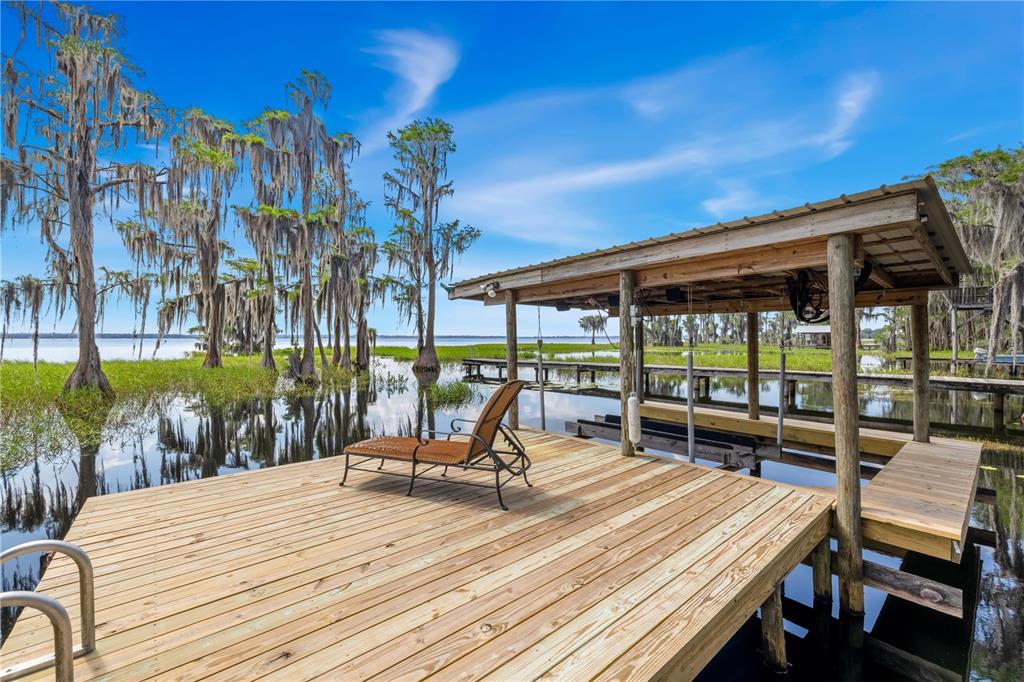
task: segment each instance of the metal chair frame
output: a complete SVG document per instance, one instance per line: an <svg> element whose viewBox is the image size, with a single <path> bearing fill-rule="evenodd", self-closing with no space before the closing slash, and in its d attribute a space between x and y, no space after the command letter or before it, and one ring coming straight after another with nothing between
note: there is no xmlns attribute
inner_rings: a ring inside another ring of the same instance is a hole
<svg viewBox="0 0 1024 682"><path fill-rule="evenodd" d="M345 467L341 486L345 484L349 470L362 471L409 478L410 484L406 495L411 495L416 481L421 480L488 488L493 488L496 492L501 509L507 511L508 507L503 502L501 490L504 485L518 476L522 476L527 486L532 487L526 473L532 463L517 435L503 423L497 424L498 431L509 446L510 450L497 449L475 434L464 431L457 424L475 425L477 421L457 418L450 421L450 432L423 429L417 436L420 445L425 446L431 441L424 434L435 440L442 435L449 442L453 437L466 437L479 443L484 448L482 453L472 457L473 448L468 448L465 461L448 464L418 460L414 449L411 460L411 474L382 470L385 460L408 462L409 458L382 455L366 456L352 464L350 457L361 457L345 451ZM447 478L448 467L469 471L480 471L495 474L494 486L477 482ZM438 467L445 467L441 478L433 478L422 475ZM378 459L382 462L378 467L371 469L358 466ZM422 473L417 474L417 465L429 465ZM512 456L507 462L501 455ZM507 479L502 480L502 473L508 473Z"/></svg>

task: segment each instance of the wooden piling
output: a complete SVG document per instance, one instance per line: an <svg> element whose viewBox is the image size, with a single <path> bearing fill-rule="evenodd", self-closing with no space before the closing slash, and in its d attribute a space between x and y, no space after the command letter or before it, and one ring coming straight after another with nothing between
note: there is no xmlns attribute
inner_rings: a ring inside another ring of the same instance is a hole
<svg viewBox="0 0 1024 682"><path fill-rule="evenodd" d="M759 315L755 312L747 312L747 332L746 336L747 354L747 385L748 407L748 418L755 420L760 419L759 394L759 358L758 354L759 338Z"/></svg>
<svg viewBox="0 0 1024 682"><path fill-rule="evenodd" d="M912 382L913 390L913 440L919 442L929 442L929 415L928 392L929 370L929 345L928 313L926 304L911 305Z"/></svg>
<svg viewBox="0 0 1024 682"><path fill-rule="evenodd" d="M644 324L642 314L635 318L633 332L634 336L635 354L635 361L636 383L634 388L641 403L644 401L644 396L646 389L646 377L644 373L644 354L645 350L644 333Z"/></svg>
<svg viewBox="0 0 1024 682"><path fill-rule="evenodd" d="M620 404L622 425L620 441L622 454L628 456L635 454L633 446L629 439L628 428L628 402L629 394L635 390L635 358L634 354L632 309L634 301L634 273L630 271L621 271L619 279L619 338L620 370L619 374L620 382Z"/></svg>
<svg viewBox="0 0 1024 682"><path fill-rule="evenodd" d="M785 635L782 608L782 583L778 583L768 599L761 605L762 646L765 665L774 672L781 673L786 672L787 664L785 646Z"/></svg>
<svg viewBox="0 0 1024 682"><path fill-rule="evenodd" d="M505 290L506 323L506 346L507 376L509 381L518 380L517 322L516 313L516 292L512 290ZM518 397L510 405L507 413L509 426L514 429L519 428Z"/></svg>
<svg viewBox="0 0 1024 682"><path fill-rule="evenodd" d="M837 476L836 489L835 533L839 542L839 560L837 570L840 580L840 601L843 611L853 614L863 614L864 596L862 554L861 502L857 388L856 379L856 336L853 267L854 235L842 234L829 237L827 245L830 321L832 338L833 396L836 472Z"/></svg>
<svg viewBox="0 0 1024 682"><path fill-rule="evenodd" d="M811 555L811 560L813 579L813 594L816 602L831 604L833 598L832 591L832 574L830 540L827 536L816 546Z"/></svg>

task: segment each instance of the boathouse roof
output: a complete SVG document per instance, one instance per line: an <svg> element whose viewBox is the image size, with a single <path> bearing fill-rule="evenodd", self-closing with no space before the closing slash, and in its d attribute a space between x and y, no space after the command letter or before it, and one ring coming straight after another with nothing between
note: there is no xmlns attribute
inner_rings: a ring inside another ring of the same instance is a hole
<svg viewBox="0 0 1024 682"><path fill-rule="evenodd" d="M449 298L479 300L489 304L504 303L504 297L488 293L515 290L517 303L584 309L601 308L616 313L619 271L633 270L637 287L644 290L646 314L706 313L781 310L790 309L784 279L803 269L826 278L826 242L831 235L850 233L858 236L856 264L865 268L870 263L870 279L858 291L857 306L904 305L925 302L928 290L952 288L972 269L934 181L928 177L751 217L614 246L467 279L450 287Z"/></svg>

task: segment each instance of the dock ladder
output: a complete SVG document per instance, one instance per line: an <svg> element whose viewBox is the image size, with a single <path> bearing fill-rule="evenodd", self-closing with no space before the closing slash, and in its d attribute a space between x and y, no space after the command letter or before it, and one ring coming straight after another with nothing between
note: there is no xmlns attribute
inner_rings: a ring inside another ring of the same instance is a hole
<svg viewBox="0 0 1024 682"><path fill-rule="evenodd" d="M24 543L0 552L0 563L31 553L42 552L55 552L65 554L75 561L78 569L81 618L81 645L77 647L73 645L71 621L66 609L56 599L31 591L11 591L0 593L0 603L4 606L33 608L45 614L52 624L54 636L54 653L4 668L0 672L0 682L6 682L39 670L54 666L56 682L74 682L73 659L95 650L95 617L94 576L92 564L86 552L78 546L66 542L54 540L41 540Z"/></svg>

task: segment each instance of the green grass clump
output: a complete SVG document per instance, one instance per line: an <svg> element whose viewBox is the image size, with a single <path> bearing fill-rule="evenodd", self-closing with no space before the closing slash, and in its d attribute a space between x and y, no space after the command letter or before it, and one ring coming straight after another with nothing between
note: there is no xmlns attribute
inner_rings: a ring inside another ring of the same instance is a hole
<svg viewBox="0 0 1024 682"><path fill-rule="evenodd" d="M432 406L436 409L452 409L468 404L477 396L473 387L465 381L458 380L434 383L429 386L430 397Z"/></svg>

